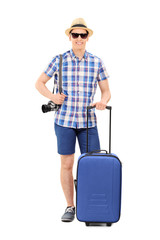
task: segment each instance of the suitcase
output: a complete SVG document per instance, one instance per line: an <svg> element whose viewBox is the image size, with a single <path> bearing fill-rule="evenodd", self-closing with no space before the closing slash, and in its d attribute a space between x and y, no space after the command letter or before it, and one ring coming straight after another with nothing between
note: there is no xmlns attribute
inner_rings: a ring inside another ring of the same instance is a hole
<svg viewBox="0 0 160 240"><path fill-rule="evenodd" d="M116 222L120 219L121 205L121 193L122 171L122 165L119 159L115 154L111 153L111 113L112 107L108 106L106 108L110 111L109 132L109 153L105 150L96 150L88 153L88 114L92 106L87 106L87 140L86 153L81 154L78 160L77 169L77 177L75 181L76 193L76 214L78 221L85 222L86 226L93 225L101 225L101 223L105 223L105 225L110 226Z"/></svg>

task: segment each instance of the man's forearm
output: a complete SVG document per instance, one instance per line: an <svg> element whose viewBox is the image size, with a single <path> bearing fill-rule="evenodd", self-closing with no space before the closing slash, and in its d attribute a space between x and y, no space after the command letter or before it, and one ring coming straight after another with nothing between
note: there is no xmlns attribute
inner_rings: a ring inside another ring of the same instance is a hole
<svg viewBox="0 0 160 240"><path fill-rule="evenodd" d="M54 99L54 94L48 90L48 89L45 85L44 83L38 82L40 83L36 83L36 85L35 85L37 90L44 96L53 101Z"/></svg>
<svg viewBox="0 0 160 240"><path fill-rule="evenodd" d="M102 91L101 97L101 101L105 103L106 105L108 103L111 97L111 95L110 91L104 91L103 93Z"/></svg>

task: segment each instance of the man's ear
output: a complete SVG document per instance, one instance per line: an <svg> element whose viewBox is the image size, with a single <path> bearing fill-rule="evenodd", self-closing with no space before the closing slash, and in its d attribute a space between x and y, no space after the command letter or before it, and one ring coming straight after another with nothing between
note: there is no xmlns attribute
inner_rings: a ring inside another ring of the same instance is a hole
<svg viewBox="0 0 160 240"><path fill-rule="evenodd" d="M71 41L71 34L69 34L69 41Z"/></svg>

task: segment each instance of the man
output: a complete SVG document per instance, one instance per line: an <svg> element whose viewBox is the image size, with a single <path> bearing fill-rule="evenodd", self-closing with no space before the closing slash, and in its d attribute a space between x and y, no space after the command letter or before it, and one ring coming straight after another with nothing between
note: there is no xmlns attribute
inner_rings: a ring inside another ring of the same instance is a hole
<svg viewBox="0 0 160 240"><path fill-rule="evenodd" d="M57 104L61 104L60 109L55 114L55 131L57 138L58 153L60 154L61 160L61 184L67 203L67 207L64 214L61 219L62 221L67 222L73 221L75 215L74 194L74 188L72 171L74 162L74 158L76 138L77 136L81 153L86 152L86 107L91 104L97 108L95 109L104 110L111 96L108 81L108 75L101 59L91 54L86 51L86 44L93 32L92 30L88 28L85 22L81 17L73 21L71 27L65 31L65 32L72 44L72 49L63 54L62 73L62 85L63 93L58 93L58 79L57 77L59 69L59 56L54 57L45 70L38 79L36 83L36 87L40 93ZM100 145L96 123L96 118L95 111L92 109L89 114L89 151L100 149ZM53 75L55 76L56 88L56 95L50 92L45 85L47 82ZM97 88L97 82L101 91L101 99L99 102L93 103L93 99Z"/></svg>

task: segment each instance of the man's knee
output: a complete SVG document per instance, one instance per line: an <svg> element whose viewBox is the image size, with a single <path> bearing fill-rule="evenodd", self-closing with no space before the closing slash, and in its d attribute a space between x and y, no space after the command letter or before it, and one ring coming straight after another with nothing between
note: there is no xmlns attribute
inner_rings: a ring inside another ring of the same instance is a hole
<svg viewBox="0 0 160 240"><path fill-rule="evenodd" d="M72 155L61 155L61 167L64 169L68 170L72 170L74 162L74 154L70 154Z"/></svg>

